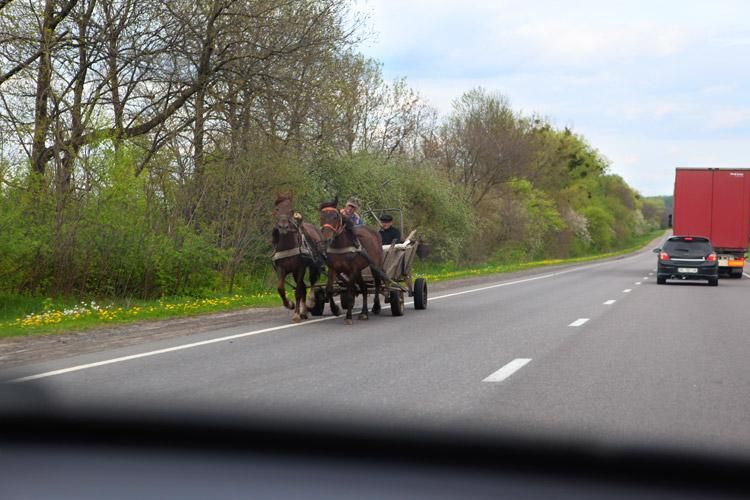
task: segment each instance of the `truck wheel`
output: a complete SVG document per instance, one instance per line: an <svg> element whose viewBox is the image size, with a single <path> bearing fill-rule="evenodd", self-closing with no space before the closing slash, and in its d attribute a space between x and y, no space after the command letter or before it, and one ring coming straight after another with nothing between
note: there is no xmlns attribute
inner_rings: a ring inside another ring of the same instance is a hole
<svg viewBox="0 0 750 500"><path fill-rule="evenodd" d="M414 285L414 305L415 309L420 310L426 309L428 296L426 279L422 278L416 278Z"/></svg>
<svg viewBox="0 0 750 500"><path fill-rule="evenodd" d="M743 270L741 269L733 269L731 272L730 276L735 279L741 279L743 275Z"/></svg>
<svg viewBox="0 0 750 500"><path fill-rule="evenodd" d="M390 306L391 308L392 316L402 316L404 313L404 301L403 292L399 291L391 291L389 299Z"/></svg>

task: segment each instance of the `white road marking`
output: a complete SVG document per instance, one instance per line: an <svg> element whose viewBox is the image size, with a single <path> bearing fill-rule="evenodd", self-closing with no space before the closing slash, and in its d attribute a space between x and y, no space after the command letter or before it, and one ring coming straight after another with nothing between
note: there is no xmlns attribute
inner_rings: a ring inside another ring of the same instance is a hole
<svg viewBox="0 0 750 500"><path fill-rule="evenodd" d="M517 358L482 380L484 382L502 382L531 361L531 358Z"/></svg>
<svg viewBox="0 0 750 500"><path fill-rule="evenodd" d="M631 289L625 289L624 288L623 293L629 293L633 290Z"/></svg>
<svg viewBox="0 0 750 500"><path fill-rule="evenodd" d="M635 285L641 285L641 282L635 282Z"/></svg>
<svg viewBox="0 0 750 500"><path fill-rule="evenodd" d="M750 278L750 274L746 273L743 273L744 275L745 276L749 278Z"/></svg>
<svg viewBox="0 0 750 500"><path fill-rule="evenodd" d="M579 318L567 326L576 327L583 325L588 321L589 321L589 318Z"/></svg>
<svg viewBox="0 0 750 500"><path fill-rule="evenodd" d="M655 273L651 272L650 271L649 276L651 276Z"/></svg>
<svg viewBox="0 0 750 500"><path fill-rule="evenodd" d="M297 323L293 323L202 341L115 358L27 376L10 380L8 383L20 383L69 373L107 365L178 351L255 335L303 326L314 323L336 319L339 316L331 316ZM630 257L584 266L539 276L509 282L505 282L478 288L432 297L428 300L433 301L464 294L471 293L558 276L614 263L619 263L641 257L643 256L639 254ZM411 306L413 301L404 303ZM589 320L585 318L580 325ZM569 326L581 326L573 324Z"/></svg>
<svg viewBox="0 0 750 500"><path fill-rule="evenodd" d="M211 344L245 337L280 330L301 326L303 323L294 323L268 328L212 339L157 350L90 363L19 378L11 380L10 383L24 382L48 377L83 370L90 368L142 358ZM315 323L329 320L337 318L337 315L313 320L306 321L305 324Z"/></svg>
<svg viewBox="0 0 750 500"><path fill-rule="evenodd" d="M647 280L650 278L647 276L643 278L643 280Z"/></svg>
<svg viewBox="0 0 750 500"><path fill-rule="evenodd" d="M603 305L611 305L615 303L617 301L615 300L611 299L604 302Z"/></svg>

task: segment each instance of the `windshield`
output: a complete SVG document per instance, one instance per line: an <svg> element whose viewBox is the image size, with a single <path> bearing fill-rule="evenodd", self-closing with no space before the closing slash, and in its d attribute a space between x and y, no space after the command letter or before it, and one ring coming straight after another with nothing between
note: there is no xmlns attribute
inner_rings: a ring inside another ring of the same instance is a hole
<svg viewBox="0 0 750 500"><path fill-rule="evenodd" d="M750 197L747 145L750 134L749 4L742 2L660 2L658 7L629 2L468 2L176 0L0 0L0 380L38 395L47 405L83 412L91 405L115 411L210 412L227 416L319 417L331 422L410 423L420 428L464 430L729 450L750 450L750 353L746 246L723 247L724 236L747 243ZM672 220L697 227L670 237ZM713 242L717 254L698 266L678 259L708 257ZM692 190L685 200L675 188L677 175ZM653 251L664 240L663 250L679 262L655 258Z"/></svg>
<svg viewBox="0 0 750 500"><path fill-rule="evenodd" d="M671 256L695 258L704 257L713 252L713 250L710 244L707 240L700 238L693 238L689 239L681 238L679 239L670 239L665 242L663 249L666 252Z"/></svg>

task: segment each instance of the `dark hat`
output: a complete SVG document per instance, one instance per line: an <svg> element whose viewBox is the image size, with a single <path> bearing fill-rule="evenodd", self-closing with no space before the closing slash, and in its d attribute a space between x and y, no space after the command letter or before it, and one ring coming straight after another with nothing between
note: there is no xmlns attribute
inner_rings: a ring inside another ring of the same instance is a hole
<svg viewBox="0 0 750 500"><path fill-rule="evenodd" d="M380 216L379 219L382 222L391 222L393 221L393 217L389 214L384 214Z"/></svg>

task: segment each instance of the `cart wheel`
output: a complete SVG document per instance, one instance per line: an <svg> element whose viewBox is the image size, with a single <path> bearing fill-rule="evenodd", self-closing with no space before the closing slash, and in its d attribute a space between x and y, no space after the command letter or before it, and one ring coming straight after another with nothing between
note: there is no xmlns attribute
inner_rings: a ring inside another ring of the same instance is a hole
<svg viewBox="0 0 750 500"><path fill-rule="evenodd" d="M404 313L404 297L403 292L399 291L391 291L389 303L391 308L392 316L402 316Z"/></svg>
<svg viewBox="0 0 750 500"><path fill-rule="evenodd" d="M324 311L325 301L325 292L320 288L318 288L313 291L314 297L314 307L310 311L311 316L322 316Z"/></svg>
<svg viewBox="0 0 750 500"><path fill-rule="evenodd" d="M414 308L418 310L422 310L427 308L428 293L426 280L423 278L416 278L414 285Z"/></svg>

